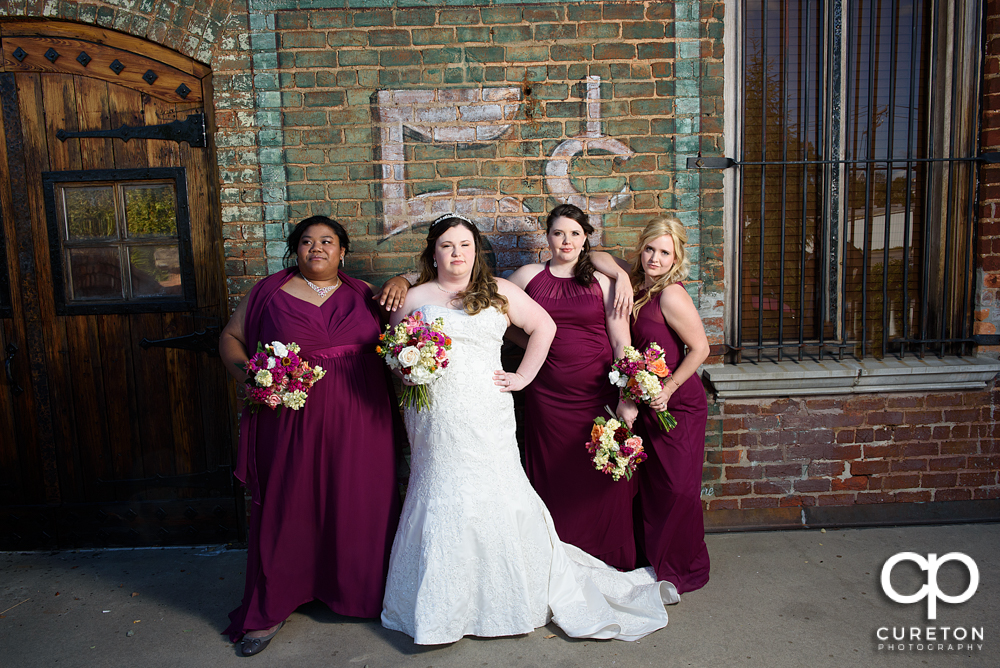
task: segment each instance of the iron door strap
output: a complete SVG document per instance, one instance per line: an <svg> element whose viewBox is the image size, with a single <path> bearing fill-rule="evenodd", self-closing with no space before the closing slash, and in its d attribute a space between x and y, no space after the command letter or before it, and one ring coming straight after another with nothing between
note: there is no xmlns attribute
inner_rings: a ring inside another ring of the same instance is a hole
<svg viewBox="0 0 1000 668"><path fill-rule="evenodd" d="M108 130L76 131L71 132L61 129L56 133L56 137L63 142L69 138L93 137L106 138L116 138L126 142L132 139L151 139L170 140L178 143L186 142L193 148L203 148L207 146L207 139L204 114L191 114L184 121L176 120L172 122L158 125L138 126L123 125L116 129Z"/></svg>
<svg viewBox="0 0 1000 668"><path fill-rule="evenodd" d="M140 348L146 349L153 347L174 348L206 353L211 357L219 357L219 340L221 332L221 328L217 326L211 326L203 330L186 335L156 340L151 340L144 338L139 342Z"/></svg>
<svg viewBox="0 0 1000 668"><path fill-rule="evenodd" d="M13 342L9 342L6 348L6 352L7 354L4 362L4 366L7 382L11 387L11 391L16 397L25 391L16 382L13 376L11 365L15 354L18 350L18 348Z"/></svg>

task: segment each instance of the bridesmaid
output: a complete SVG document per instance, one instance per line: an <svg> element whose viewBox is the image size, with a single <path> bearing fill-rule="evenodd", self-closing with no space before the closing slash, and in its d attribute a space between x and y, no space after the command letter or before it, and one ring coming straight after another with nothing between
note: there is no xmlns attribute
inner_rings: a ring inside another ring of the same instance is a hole
<svg viewBox="0 0 1000 668"><path fill-rule="evenodd" d="M565 204L555 207L546 220L548 245L553 259L546 263L522 266L508 279L526 292L557 322L557 332L545 363L525 392L525 444L526 472L533 486L549 509L561 539L620 569L633 570L636 559L632 513L634 484L623 479L616 482L608 475L595 470L583 445L589 440L594 417L610 417L604 408L618 406L618 391L607 381L610 364L629 342L628 318L615 315L613 282L595 270L588 238L594 231L585 213L575 205ZM508 336L520 344L518 331L514 330ZM635 416L635 406L630 405L629 423ZM616 267L610 257L604 265Z"/></svg>
<svg viewBox="0 0 1000 668"><path fill-rule="evenodd" d="M641 351L654 341L661 346L672 374L658 397L639 411L647 437L645 443L649 458L637 470L641 529L639 541L656 572L657 579L669 581L682 593L699 589L708 582L710 563L704 536L703 511L700 497L707 417L706 394L697 371L709 354L709 345L698 311L681 282L688 274L690 262L685 253L686 233L682 222L672 217L660 217L649 222L641 234L632 271L632 284L636 291L632 328L633 345ZM660 429L655 411L670 410L678 425L667 433Z"/></svg>
<svg viewBox="0 0 1000 668"><path fill-rule="evenodd" d="M380 312L370 285L338 271L350 244L344 227L326 217L314 216L299 223L288 237L287 257L294 257L297 265L261 280L241 302L221 335L220 353L227 369L239 383L247 380L242 365L259 342L299 343L302 357L328 371L312 389L303 409L242 413L236 477L247 486L252 498L245 589L242 605L230 614L231 623L226 632L244 657L262 652L297 606L319 598L338 614L361 617L379 617L391 544L401 509L395 477L395 438L403 436L383 363L374 351L380 332ZM408 284L400 278L384 289L380 303L391 311L401 305Z"/></svg>

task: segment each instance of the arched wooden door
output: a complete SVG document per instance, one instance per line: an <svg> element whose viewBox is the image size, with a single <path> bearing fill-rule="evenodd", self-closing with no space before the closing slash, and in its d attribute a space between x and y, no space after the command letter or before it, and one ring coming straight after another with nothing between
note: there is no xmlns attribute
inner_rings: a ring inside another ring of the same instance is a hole
<svg viewBox="0 0 1000 668"><path fill-rule="evenodd" d="M4 266L0 270L0 342L5 364L0 390L0 549L110 545L188 544L237 539L239 511L231 474L233 423L224 369L209 349L226 314L216 170L211 141L210 68L144 40L89 26L43 21L0 21L2 134L0 140L0 208Z"/></svg>

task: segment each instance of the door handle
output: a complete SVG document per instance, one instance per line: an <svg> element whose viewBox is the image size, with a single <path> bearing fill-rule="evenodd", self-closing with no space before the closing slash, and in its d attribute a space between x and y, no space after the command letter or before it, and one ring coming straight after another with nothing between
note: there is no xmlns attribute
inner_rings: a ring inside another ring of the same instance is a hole
<svg viewBox="0 0 1000 668"><path fill-rule="evenodd" d="M18 348L14 343L10 342L5 349L7 354L4 363L5 372L7 381L11 388L12 393L16 396L20 395L24 390L15 382L11 368L12 362L14 355L18 350Z"/></svg>

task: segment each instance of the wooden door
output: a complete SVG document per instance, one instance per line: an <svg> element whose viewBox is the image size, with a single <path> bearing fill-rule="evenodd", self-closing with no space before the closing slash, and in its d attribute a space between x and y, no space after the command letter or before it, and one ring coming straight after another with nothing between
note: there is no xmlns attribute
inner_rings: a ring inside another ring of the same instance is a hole
<svg viewBox="0 0 1000 668"><path fill-rule="evenodd" d="M0 22L2 134L0 138L0 197L9 307L0 311L0 353L9 348L0 396L0 549L83 546L218 543L238 538L239 500L232 483L233 411L224 371L210 344L227 316L215 160L211 142L211 89L209 68L154 44L97 28L51 22ZM167 124L192 118L193 132L180 141ZM198 148L198 116L205 118L207 145ZM166 125L157 139L134 138ZM113 138L103 134L125 125L133 128Z"/></svg>

